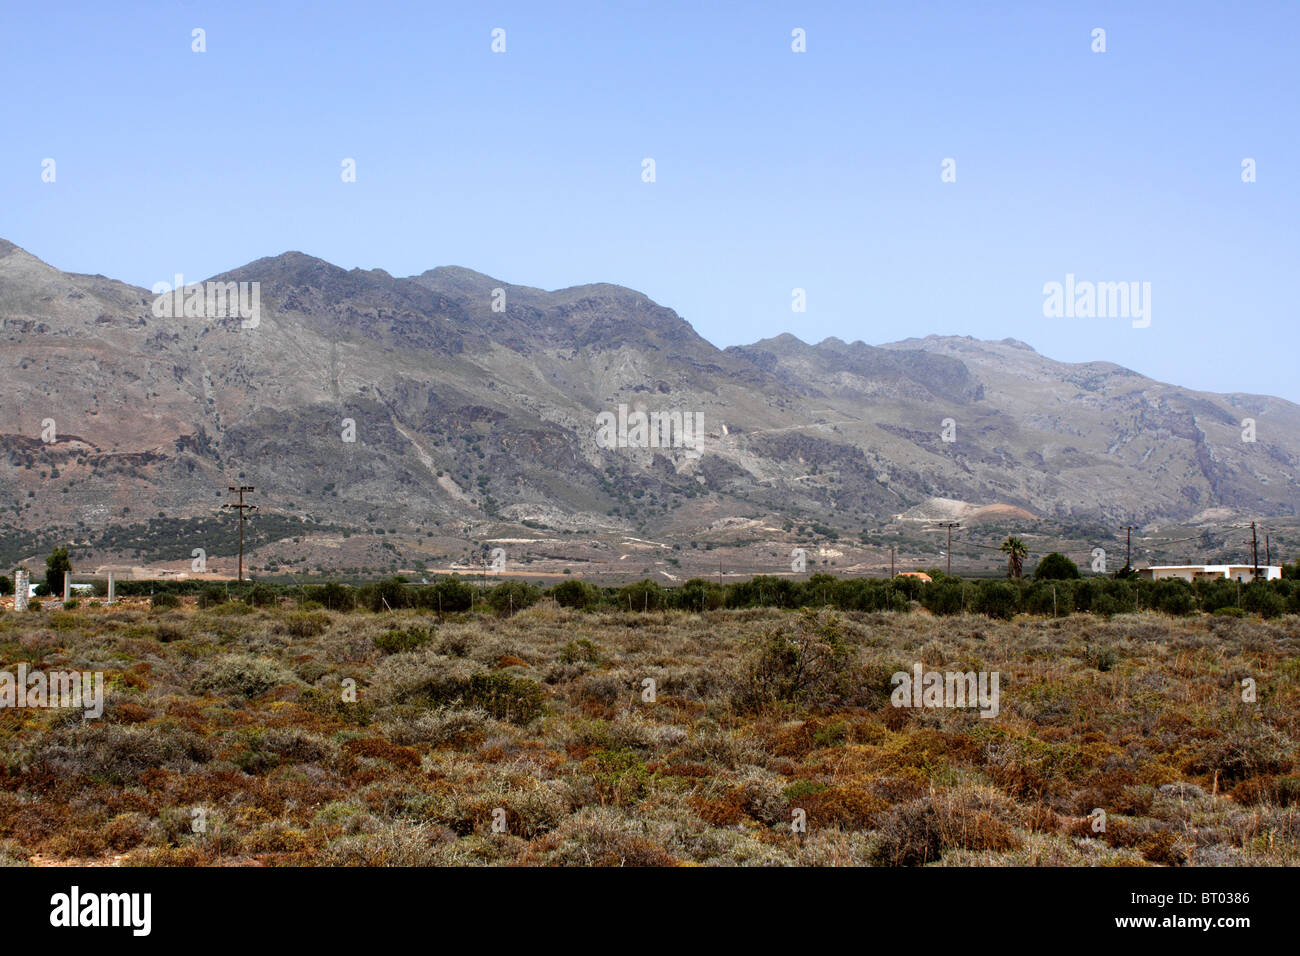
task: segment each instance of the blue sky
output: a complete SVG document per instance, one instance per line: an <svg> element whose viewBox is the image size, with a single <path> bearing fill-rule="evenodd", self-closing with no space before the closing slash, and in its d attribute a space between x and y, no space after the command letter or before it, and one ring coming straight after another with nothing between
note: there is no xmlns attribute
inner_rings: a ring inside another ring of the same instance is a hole
<svg viewBox="0 0 1300 956"><path fill-rule="evenodd" d="M451 263L544 289L604 280L630 286L676 310L719 347L790 331L811 342L830 335L876 343L931 333L1020 338L1054 359L1114 361L1168 382L1219 391L1269 392L1300 402L1298 299L1291 287L1300 271L1300 2L1134 3L365 3L4 4L0 22L0 234L56 266L151 285L179 272L194 281L264 256L297 249L337 263L407 275ZM1082 280L1151 282L1151 326L1141 330L1120 318L1044 318L1042 286L1070 273ZM807 289L807 313L791 312L792 288ZM341 182L342 159L357 160L357 182ZM494 27L506 29L506 53L490 52ZM207 53L191 52L192 29L206 30ZM793 28L806 30L807 53L791 52ZM955 159L957 182L940 182L941 162ZM1241 161L1256 160L1257 182L1241 182ZM641 181L642 158L656 160L656 182ZM41 182L42 159L56 160L56 182ZM1106 29L1106 53L1091 51L1096 27Z"/></svg>

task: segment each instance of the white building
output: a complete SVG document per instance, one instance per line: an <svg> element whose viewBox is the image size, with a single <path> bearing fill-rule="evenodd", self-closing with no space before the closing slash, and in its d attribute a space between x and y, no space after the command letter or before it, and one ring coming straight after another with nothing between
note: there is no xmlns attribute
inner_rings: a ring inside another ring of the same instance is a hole
<svg viewBox="0 0 1300 956"><path fill-rule="evenodd" d="M1255 579L1256 566L1243 564L1231 565L1224 565L1200 565L1154 566L1139 570L1138 574L1144 578L1154 580L1177 578L1190 583L1201 580L1225 579L1247 584ZM1282 566L1268 565L1260 565L1258 569L1259 577L1264 580L1276 580L1282 577Z"/></svg>

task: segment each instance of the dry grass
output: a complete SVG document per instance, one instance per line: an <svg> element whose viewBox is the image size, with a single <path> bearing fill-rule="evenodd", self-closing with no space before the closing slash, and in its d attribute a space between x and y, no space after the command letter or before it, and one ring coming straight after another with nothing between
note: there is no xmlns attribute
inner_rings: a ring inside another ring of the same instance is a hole
<svg viewBox="0 0 1300 956"><path fill-rule="evenodd" d="M1154 614L1017 620L853 612L815 618L773 610L638 614L566 611L546 602L510 617L304 612L278 607L142 608L0 616L0 668L103 670L109 690L103 718L83 723L79 712L0 709L0 862L73 860L178 865L297 863L331 865L1236 865L1300 863L1300 657L1300 619L1170 618ZM928 669L1000 672L1000 714L988 720L969 710L893 708L889 676L919 661ZM1255 680L1257 701L1242 701L1242 679ZM807 818L806 833L791 828L797 810ZM648 678L656 699L642 699Z"/></svg>

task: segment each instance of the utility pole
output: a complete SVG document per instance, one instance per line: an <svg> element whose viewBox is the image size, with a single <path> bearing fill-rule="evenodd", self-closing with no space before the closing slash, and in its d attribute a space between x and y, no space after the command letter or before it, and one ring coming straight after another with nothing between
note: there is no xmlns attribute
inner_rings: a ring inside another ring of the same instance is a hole
<svg viewBox="0 0 1300 956"><path fill-rule="evenodd" d="M1126 558L1125 571L1131 571L1131 531L1136 529L1136 526L1125 526L1121 529L1126 531Z"/></svg>
<svg viewBox="0 0 1300 956"><path fill-rule="evenodd" d="M1252 535L1252 543L1253 579L1258 577L1258 572L1259 568L1258 563L1257 543L1256 522L1252 521L1251 525Z"/></svg>
<svg viewBox="0 0 1300 956"><path fill-rule="evenodd" d="M891 572L890 576L891 580L895 575L895 546L891 546Z"/></svg>
<svg viewBox="0 0 1300 956"><path fill-rule="evenodd" d="M480 552L480 595L484 594L486 588L485 583L485 577L489 559L490 551L486 550L486 544Z"/></svg>
<svg viewBox="0 0 1300 956"><path fill-rule="evenodd" d="M1271 566L1271 558L1270 537L1267 533L1265 536L1266 548L1266 567Z"/></svg>
<svg viewBox="0 0 1300 956"><path fill-rule="evenodd" d="M947 523L942 526L947 528L947 575L951 577L951 543L952 529L959 526L959 522Z"/></svg>
<svg viewBox="0 0 1300 956"><path fill-rule="evenodd" d="M257 510L257 506L244 503L244 493L253 493L255 490L253 486L230 486L227 490L231 493L239 493L239 503L225 503L223 507L236 509L239 517L239 549L238 582L242 582L243 552L243 528L246 510Z"/></svg>

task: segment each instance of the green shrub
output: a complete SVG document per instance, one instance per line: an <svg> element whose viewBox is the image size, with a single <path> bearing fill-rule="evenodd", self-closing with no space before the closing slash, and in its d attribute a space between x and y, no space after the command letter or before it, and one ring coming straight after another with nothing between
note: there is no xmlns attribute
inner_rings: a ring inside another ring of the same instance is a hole
<svg viewBox="0 0 1300 956"><path fill-rule="evenodd" d="M670 603L672 607L687 611L700 612L722 608L726 602L726 589L714 582L701 578L691 578L680 586L673 589L670 594Z"/></svg>
<svg viewBox="0 0 1300 956"><path fill-rule="evenodd" d="M539 588L520 581L505 581L492 588L487 595L487 602L498 615L510 615L533 605L540 599L541 593Z"/></svg>
<svg viewBox="0 0 1300 956"><path fill-rule="evenodd" d="M336 582L328 582L322 585L308 586L305 590L305 594L308 600L319 604L328 610L349 611L356 609L357 597L354 589Z"/></svg>
<svg viewBox="0 0 1300 956"><path fill-rule="evenodd" d="M1242 608L1249 613L1258 613L1265 618L1274 618L1284 613L1286 609L1286 600L1272 587L1267 582L1253 582L1242 590Z"/></svg>
<svg viewBox="0 0 1300 956"><path fill-rule="evenodd" d="M1095 596L1091 602L1091 612L1105 618L1110 617L1125 610L1111 594L1102 593Z"/></svg>
<svg viewBox="0 0 1300 956"><path fill-rule="evenodd" d="M1181 616L1192 614L1196 609L1196 601L1194 592L1190 584L1181 580L1168 579L1157 582L1151 597L1153 606L1161 612Z"/></svg>
<svg viewBox="0 0 1300 956"><path fill-rule="evenodd" d="M749 580L732 583L726 586L725 607L732 608L778 606L790 606L795 602L797 586L795 582L767 575L759 575ZM620 593L620 603L623 609L629 609L627 598ZM634 610L642 610L642 605L638 603ZM653 585L653 582L645 581L643 585Z"/></svg>
<svg viewBox="0 0 1300 956"><path fill-rule="evenodd" d="M840 580L835 592L835 603L840 610L875 611L891 611L906 612L910 610L910 602L906 593L894 584L898 579L893 581L878 579L857 578Z"/></svg>
<svg viewBox="0 0 1300 956"><path fill-rule="evenodd" d="M667 606L667 594L661 586L653 581L647 579L624 586L617 593L617 605L621 610L635 612L659 610Z"/></svg>
<svg viewBox="0 0 1300 956"><path fill-rule="evenodd" d="M472 672L475 666L461 661L453 665L445 661L427 672L427 677L395 689L394 699L401 703L425 707L447 707L478 708L498 719L524 725L541 714L543 703L542 687L534 681L504 672ZM389 658L395 668L392 673L399 674L411 664L398 658Z"/></svg>
<svg viewBox="0 0 1300 956"><path fill-rule="evenodd" d="M475 600L475 589L464 581L456 577L447 577L438 581L431 591L435 601L429 607L436 607L440 613L453 613L466 611L471 609Z"/></svg>
<svg viewBox="0 0 1300 956"><path fill-rule="evenodd" d="M1119 654L1115 648L1107 646L1090 646L1085 647L1084 660L1090 666L1101 672L1108 672L1119 662Z"/></svg>
<svg viewBox="0 0 1300 956"><path fill-rule="evenodd" d="M800 606L809 607L823 607L835 604L835 599L839 582L834 576L826 573L814 573L797 589L796 600Z"/></svg>
<svg viewBox="0 0 1300 956"><path fill-rule="evenodd" d="M963 610L963 582L950 578L929 585L920 592L920 603L933 614L942 616L958 614Z"/></svg>
<svg viewBox="0 0 1300 956"><path fill-rule="evenodd" d="M910 574L904 575L900 574L893 578L890 584L894 590L904 595L908 601L919 600L923 592L929 588L932 584Z"/></svg>
<svg viewBox="0 0 1300 956"><path fill-rule="evenodd" d="M593 787L600 803L618 806L632 806L646 796L652 777L639 755L633 750L624 748L616 750L603 749L596 752L583 764L591 773Z"/></svg>
<svg viewBox="0 0 1300 956"><path fill-rule="evenodd" d="M415 597L401 579L392 578L367 585L359 590L358 600L370 610L377 613L410 607Z"/></svg>
<svg viewBox="0 0 1300 956"><path fill-rule="evenodd" d="M583 638L568 643L561 649L561 661L571 664L581 661L591 663L596 663L600 656L598 646L588 638Z"/></svg>
<svg viewBox="0 0 1300 956"><path fill-rule="evenodd" d="M1109 613L1125 613L1137 610L1139 589L1132 581L1120 578L1112 578L1099 581L1104 593L1112 599L1114 610Z"/></svg>
<svg viewBox="0 0 1300 956"><path fill-rule="evenodd" d="M852 649L844 639L838 617L804 610L795 625L782 625L767 635L737 680L733 693L733 702L739 709L753 711L774 704L801 704L814 707L830 704L849 691Z"/></svg>
<svg viewBox="0 0 1300 956"><path fill-rule="evenodd" d="M1074 610L1086 613L1092 609L1092 603L1102 591L1101 582L1094 578L1085 578L1072 585L1072 595Z"/></svg>
<svg viewBox="0 0 1300 956"><path fill-rule="evenodd" d="M435 636L435 630L434 626L422 627L417 625L402 629L393 629L376 636L373 641L376 648L387 654L406 652L411 651L431 642Z"/></svg>
<svg viewBox="0 0 1300 956"><path fill-rule="evenodd" d="M977 591L974 609L977 613L985 614L990 617L1008 620L1015 616L1020 600L1020 590L1012 583L1001 581L987 581L981 583Z"/></svg>
<svg viewBox="0 0 1300 956"><path fill-rule="evenodd" d="M1222 608L1238 608L1238 595L1239 587L1236 582L1224 579L1218 579L1207 581L1197 581L1194 587L1201 610L1212 613L1216 612Z"/></svg>
<svg viewBox="0 0 1300 956"><path fill-rule="evenodd" d="M594 587L583 581L575 579L570 579L557 584L549 590L549 594L561 607L586 609L594 605L600 596Z"/></svg>
<svg viewBox="0 0 1300 956"><path fill-rule="evenodd" d="M166 608L177 607L180 602L176 594L169 592L159 592L151 596L150 603L151 608L157 609Z"/></svg>
<svg viewBox="0 0 1300 956"><path fill-rule="evenodd" d="M1022 607L1029 613L1047 615L1068 616L1074 609L1074 594L1070 581L1050 579L1033 586L1022 595Z"/></svg>
<svg viewBox="0 0 1300 956"><path fill-rule="evenodd" d="M1047 555L1039 562L1034 572L1034 580L1071 580L1080 578L1078 566L1072 560L1061 554L1053 552Z"/></svg>
<svg viewBox="0 0 1300 956"><path fill-rule="evenodd" d="M265 607L277 604L279 600L279 596L275 589L263 584L255 584L244 596L244 602L251 606Z"/></svg>
<svg viewBox="0 0 1300 956"><path fill-rule="evenodd" d="M228 600L227 592L224 588L218 585L209 585L202 590L198 597L198 607L201 609L208 609L224 603Z"/></svg>
<svg viewBox="0 0 1300 956"><path fill-rule="evenodd" d="M517 678L505 673L472 675L464 687L463 699L466 705L481 708L497 719L505 720L518 724L526 724L541 714L543 701L541 687L534 681L523 678Z"/></svg>
<svg viewBox="0 0 1300 956"><path fill-rule="evenodd" d="M239 694L245 697L256 697L277 686L298 682L295 676L282 668L274 660L242 654L222 655L208 662L195 682L197 691L216 690Z"/></svg>
<svg viewBox="0 0 1300 956"><path fill-rule="evenodd" d="M320 612L296 612L275 626L276 632L297 638L309 638L327 631L332 619L328 613Z"/></svg>

